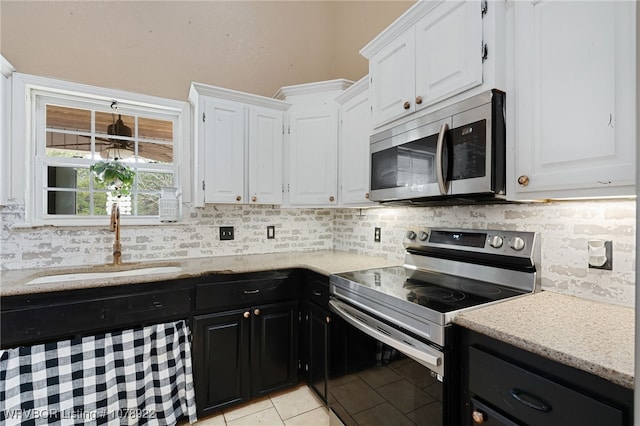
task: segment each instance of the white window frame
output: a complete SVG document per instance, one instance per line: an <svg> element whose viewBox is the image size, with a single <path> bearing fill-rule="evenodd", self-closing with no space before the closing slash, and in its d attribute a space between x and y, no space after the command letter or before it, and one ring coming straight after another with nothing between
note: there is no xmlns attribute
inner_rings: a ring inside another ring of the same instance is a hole
<svg viewBox="0 0 640 426"><path fill-rule="evenodd" d="M190 133L190 109L188 103L174 100L64 81L18 73L13 76L13 114L11 148L11 164L6 166L11 167L11 183L10 187L12 198L18 202L23 201L25 205L25 226L105 226L105 219L101 217L74 215L48 215L46 211L46 191L43 191L43 184L46 180L45 166L51 159L60 164L59 159L44 156L45 138L44 109L38 105L46 99L61 100L60 105L85 108L99 107L103 112L110 112L110 106L113 101L117 102L119 112L123 114L131 114L171 121L174 123L173 160L174 185L178 187L182 194L181 202L186 203L191 202L191 192L189 187L191 142ZM122 225L132 224L145 225L161 224L157 216L121 216ZM150 170L155 167L151 164L144 168ZM73 166L73 160L69 159L69 164ZM36 114L42 114L37 121Z"/></svg>

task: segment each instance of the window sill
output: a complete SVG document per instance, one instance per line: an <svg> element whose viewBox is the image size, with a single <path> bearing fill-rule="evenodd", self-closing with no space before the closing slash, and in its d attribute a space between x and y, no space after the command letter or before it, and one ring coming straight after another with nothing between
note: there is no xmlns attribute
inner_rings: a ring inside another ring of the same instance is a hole
<svg viewBox="0 0 640 426"><path fill-rule="evenodd" d="M10 229L16 230L44 228L67 228L71 229L86 228L109 228L109 217L102 218L78 220L78 218L72 219L62 219L54 221L40 222L31 222L17 223L10 226ZM121 216L121 221L120 223L122 227L143 226L156 226L179 225L185 223L181 220L174 222L160 222L159 218L155 217L131 218L126 218Z"/></svg>

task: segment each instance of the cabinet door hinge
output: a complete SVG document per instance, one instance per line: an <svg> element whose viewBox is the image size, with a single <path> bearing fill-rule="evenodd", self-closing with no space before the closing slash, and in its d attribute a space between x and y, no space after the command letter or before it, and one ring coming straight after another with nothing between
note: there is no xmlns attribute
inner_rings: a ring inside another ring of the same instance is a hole
<svg viewBox="0 0 640 426"><path fill-rule="evenodd" d="M204 179L202 182L202 190L205 190L205 185L206 187Z"/></svg>
<svg viewBox="0 0 640 426"><path fill-rule="evenodd" d="M488 47L487 45L483 40L482 44L481 57L483 62L487 59L488 55Z"/></svg>
<svg viewBox="0 0 640 426"><path fill-rule="evenodd" d="M487 13L488 6L488 2L485 0L483 0L481 3L481 16L484 17Z"/></svg>
<svg viewBox="0 0 640 426"><path fill-rule="evenodd" d="M291 129L289 124L288 129L288 134L291 134Z"/></svg>
<svg viewBox="0 0 640 426"><path fill-rule="evenodd" d="M202 121L205 122L206 116L206 115L203 111L202 117Z"/></svg>
<svg viewBox="0 0 640 426"><path fill-rule="evenodd" d="M282 128L282 133L284 136L285 132L285 127L283 123Z"/></svg>

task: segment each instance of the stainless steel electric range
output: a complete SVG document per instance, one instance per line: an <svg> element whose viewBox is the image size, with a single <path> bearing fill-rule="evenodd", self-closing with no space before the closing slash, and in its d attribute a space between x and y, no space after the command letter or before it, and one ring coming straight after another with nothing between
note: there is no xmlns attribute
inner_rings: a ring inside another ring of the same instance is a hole
<svg viewBox="0 0 640 426"><path fill-rule="evenodd" d="M461 312L538 291L540 286L539 264L540 260L539 234L529 232L459 229L416 228L407 231L403 242L406 252L404 266L371 269L330 275L331 296L330 308L342 321L340 338L334 339L332 350L332 376L329 382L329 402L333 422L338 419L345 424L389 424L452 425L449 415L454 409L455 380L451 380L455 355L449 335L453 319Z"/></svg>

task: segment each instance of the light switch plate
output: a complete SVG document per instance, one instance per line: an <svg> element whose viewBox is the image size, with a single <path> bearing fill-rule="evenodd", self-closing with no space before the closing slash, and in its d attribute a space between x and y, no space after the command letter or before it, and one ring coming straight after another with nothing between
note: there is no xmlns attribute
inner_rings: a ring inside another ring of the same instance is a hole
<svg viewBox="0 0 640 426"><path fill-rule="evenodd" d="M374 242L380 242L381 240L381 228L379 227L375 227L374 230Z"/></svg>
<svg viewBox="0 0 640 426"><path fill-rule="evenodd" d="M267 239L274 239L275 237L275 226L271 225L273 226L267 226Z"/></svg>

